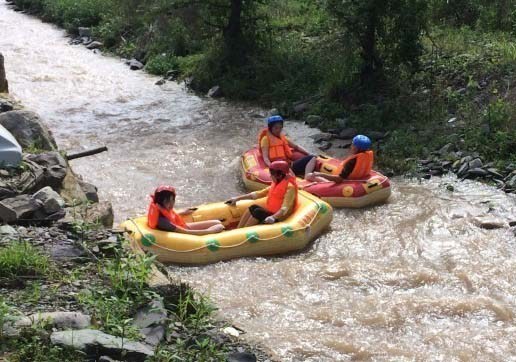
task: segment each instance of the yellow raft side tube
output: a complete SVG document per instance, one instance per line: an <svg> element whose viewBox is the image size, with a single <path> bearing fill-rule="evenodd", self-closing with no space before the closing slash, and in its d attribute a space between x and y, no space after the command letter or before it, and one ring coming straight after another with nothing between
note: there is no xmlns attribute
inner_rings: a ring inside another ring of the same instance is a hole
<svg viewBox="0 0 516 362"><path fill-rule="evenodd" d="M226 231L221 233L200 236L169 232L152 229L147 226L147 217L140 217L126 221L120 226L126 230L130 237L144 249L156 255L158 260L164 263L193 264L204 264L241 257L276 255L301 250L320 235L329 225L333 216L333 209L329 204L301 190L298 197L298 206L292 215L283 221L267 225L259 225ZM216 219L224 220L224 225L235 225L249 206L253 204L264 204L265 199L258 200L246 200L238 202L236 206L230 206L223 203L216 203L199 206L195 212L185 217L186 222Z"/></svg>

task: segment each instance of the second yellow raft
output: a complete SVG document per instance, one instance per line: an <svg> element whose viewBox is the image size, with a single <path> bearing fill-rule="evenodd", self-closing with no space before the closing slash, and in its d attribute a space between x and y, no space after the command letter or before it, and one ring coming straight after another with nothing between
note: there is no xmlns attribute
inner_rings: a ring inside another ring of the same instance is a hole
<svg viewBox="0 0 516 362"><path fill-rule="evenodd" d="M194 264L204 264L241 257L256 256L264 256L287 253L303 249L323 232L329 225L332 219L333 211L329 204L301 190L298 197L298 206L292 215L283 221L267 225L261 225L225 231L221 233L199 236L157 230L147 227L147 217L140 217L125 221L121 226L126 230L130 237L144 249L155 254L158 260L165 263ZM185 217L187 222L215 219L223 220L223 224L228 228L234 227L238 222L246 209L253 204L264 205L265 199L258 200L246 200L238 202L236 206L230 206L221 202L199 206L194 213Z"/></svg>

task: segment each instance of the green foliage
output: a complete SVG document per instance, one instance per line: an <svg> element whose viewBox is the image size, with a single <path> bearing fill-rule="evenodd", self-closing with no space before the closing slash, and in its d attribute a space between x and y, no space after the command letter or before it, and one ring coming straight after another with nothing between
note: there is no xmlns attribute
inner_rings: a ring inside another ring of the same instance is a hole
<svg viewBox="0 0 516 362"><path fill-rule="evenodd" d="M25 241L18 242L13 240L7 247L0 249L0 275L12 278L30 276L44 276L48 274L50 270L50 263L48 257L44 255L29 243Z"/></svg>
<svg viewBox="0 0 516 362"><path fill-rule="evenodd" d="M177 70L179 66L179 62L175 56L163 54L160 54L156 56L149 59L146 64L145 68L149 73L159 75L165 75L169 71L173 70Z"/></svg>

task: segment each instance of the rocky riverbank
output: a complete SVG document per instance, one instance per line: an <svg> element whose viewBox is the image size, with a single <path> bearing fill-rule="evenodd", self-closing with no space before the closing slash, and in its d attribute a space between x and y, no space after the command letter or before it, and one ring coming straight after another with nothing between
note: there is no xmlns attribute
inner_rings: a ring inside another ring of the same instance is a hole
<svg viewBox="0 0 516 362"><path fill-rule="evenodd" d="M113 230L113 211L110 202L100 200L95 186L85 182L73 172L65 153L59 150L51 133L37 114L28 110L4 91L0 96L0 124L14 136L23 149L23 160L18 167L0 167L0 313L0 361L35 361L39 362L84 361L196 361L200 360L229 361L265 361L269 358L257 348L246 344L239 338L244 332L215 318L216 308L203 296L180 284L149 256L137 251L121 233ZM0 84L6 84L5 71L1 68Z"/></svg>

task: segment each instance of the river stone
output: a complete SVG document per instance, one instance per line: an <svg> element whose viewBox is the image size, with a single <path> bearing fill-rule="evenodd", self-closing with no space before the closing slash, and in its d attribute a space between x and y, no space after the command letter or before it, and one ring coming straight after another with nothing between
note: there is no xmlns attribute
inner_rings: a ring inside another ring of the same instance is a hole
<svg viewBox="0 0 516 362"><path fill-rule="evenodd" d="M149 327L153 325L157 325L166 323L167 318L167 314L166 310L162 301L158 300L153 300L147 305L138 311L133 321L133 323L136 327L143 328Z"/></svg>
<svg viewBox="0 0 516 362"><path fill-rule="evenodd" d="M86 182L82 180L78 180L78 182L87 199L90 201L94 203L98 203L99 201L98 190L96 186L90 183Z"/></svg>
<svg viewBox="0 0 516 362"><path fill-rule="evenodd" d="M493 217L489 216L485 216L481 217L477 217L472 220L475 224L475 225L481 228L490 230L495 229L504 228L506 225L505 221L498 218Z"/></svg>
<svg viewBox="0 0 516 362"><path fill-rule="evenodd" d="M325 141L330 141L333 137L334 136L330 133L323 132L321 133L320 133L310 136L314 141L314 143L319 143Z"/></svg>
<svg viewBox="0 0 516 362"><path fill-rule="evenodd" d="M0 114L0 124L13 134L13 135L23 148L35 147L41 150L53 151L58 149L53 136L49 130L37 114L33 112L20 110L14 110Z"/></svg>
<svg viewBox="0 0 516 362"><path fill-rule="evenodd" d="M469 162L469 168L472 169L480 168L484 165L483 164L480 158L476 158Z"/></svg>
<svg viewBox="0 0 516 362"><path fill-rule="evenodd" d="M462 164L457 173L458 176L461 177L465 175L468 169L469 168L468 163L463 163L465 164Z"/></svg>
<svg viewBox="0 0 516 362"><path fill-rule="evenodd" d="M496 179L500 179L501 181L504 177L499 171L499 170L495 168L488 168L487 170L489 174L493 176Z"/></svg>
<svg viewBox="0 0 516 362"><path fill-rule="evenodd" d="M80 330L55 332L51 334L50 339L53 345L68 347L83 351L87 354L93 356L106 355L115 358L120 358L123 356L123 361L142 362L147 358L154 355L153 351L150 347L139 342L131 341L110 335L97 330L87 329Z"/></svg>
<svg viewBox="0 0 516 362"><path fill-rule="evenodd" d="M208 90L207 97L216 98L220 97L224 94L222 94L222 90L220 86L217 85Z"/></svg>
<svg viewBox="0 0 516 362"><path fill-rule="evenodd" d="M332 143L331 142L323 141L318 147L320 150L325 151L331 148L332 147Z"/></svg>
<svg viewBox="0 0 516 362"><path fill-rule="evenodd" d="M453 152L454 145L451 143L449 143L445 145L440 149L439 149L438 153L440 156L444 156L448 155L452 150Z"/></svg>
<svg viewBox="0 0 516 362"><path fill-rule="evenodd" d="M20 219L28 219L32 218L35 213L42 208L42 203L38 200L34 199L29 195L24 194L12 198L8 198L0 201L0 218L3 222L8 223L14 222Z"/></svg>
<svg viewBox="0 0 516 362"><path fill-rule="evenodd" d="M340 131L338 138L343 139L350 139L356 136L357 134L357 130L353 128L347 128Z"/></svg>
<svg viewBox="0 0 516 362"><path fill-rule="evenodd" d="M43 207L46 213L49 215L53 214L63 209L65 205L65 201L61 197L60 195L49 186L43 188L34 194L32 198L39 200L43 203Z"/></svg>
<svg viewBox="0 0 516 362"><path fill-rule="evenodd" d="M87 45L86 46L87 49L93 50L101 48L103 45L104 44L98 41L93 41Z"/></svg>
<svg viewBox="0 0 516 362"><path fill-rule="evenodd" d="M83 329L88 328L91 324L91 317L82 313L78 312L49 312L45 313L41 313L33 314L27 318L31 321L31 325L37 324L38 322L43 321L50 323L54 327L58 329Z"/></svg>
<svg viewBox="0 0 516 362"><path fill-rule="evenodd" d="M468 176L479 177L484 177L488 175L489 173L485 170L481 168L474 168L468 170L467 173Z"/></svg>
<svg viewBox="0 0 516 362"><path fill-rule="evenodd" d="M304 112L308 110L309 107L309 103L301 101L296 103L292 105L293 112L299 114Z"/></svg>
<svg viewBox="0 0 516 362"><path fill-rule="evenodd" d="M48 153L34 154L26 155L26 159L31 161L43 167L43 180L39 183L43 186L50 186L54 189L59 190L62 188L62 184L66 176L67 172L67 163L63 157L59 152L46 152Z"/></svg>
<svg viewBox="0 0 516 362"><path fill-rule="evenodd" d="M227 357L227 361L230 362L256 362L257 358L255 354L248 352L232 352L234 353L230 353Z"/></svg>
<svg viewBox="0 0 516 362"><path fill-rule="evenodd" d="M4 64L4 57L1 52L0 55L0 93L8 93L8 82L6 78L6 76Z"/></svg>
<svg viewBox="0 0 516 362"><path fill-rule="evenodd" d="M11 111L14 109L14 104L10 101L6 99L0 98L0 113Z"/></svg>
<svg viewBox="0 0 516 362"><path fill-rule="evenodd" d="M511 177L506 183L507 186L512 189L516 189L516 175L515 175Z"/></svg>
<svg viewBox="0 0 516 362"><path fill-rule="evenodd" d="M96 203L88 206L86 210L85 221L90 223L97 224L97 223L107 228L111 228L113 226L114 218L113 209L111 203L106 201Z"/></svg>
<svg viewBox="0 0 516 362"><path fill-rule="evenodd" d="M142 63L135 59L131 59L131 60L127 62L131 70L139 70L143 69L144 66L143 63Z"/></svg>

